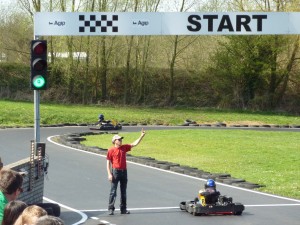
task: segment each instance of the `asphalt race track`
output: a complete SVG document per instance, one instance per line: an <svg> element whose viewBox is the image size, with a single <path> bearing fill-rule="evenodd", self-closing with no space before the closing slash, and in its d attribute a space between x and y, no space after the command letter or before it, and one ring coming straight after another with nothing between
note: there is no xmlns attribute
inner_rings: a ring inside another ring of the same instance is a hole
<svg viewBox="0 0 300 225"><path fill-rule="evenodd" d="M199 189L203 187L204 180L202 179L133 163L128 162L128 209L132 211L130 215L121 215L117 210L114 216L109 216L107 212L107 205L110 186L107 177L105 157L93 153L89 153L56 144L51 141L52 136L69 133L75 133L88 131L88 127L64 127L60 128L41 128L41 142L46 142L46 152L49 157L49 172L45 181L44 202L55 202L60 204L62 208L61 218L65 221L65 225L86 224L145 225L155 224L164 225L188 224L225 225L239 225L243 224L250 225L295 225L300 223L300 200L296 200L267 194L217 183L218 188L221 194L233 197L233 201L243 203L246 208L241 216L193 216L179 209L179 202L187 200L193 200ZM31 127L22 129L0 129L0 156L5 165L30 156L30 142L33 138L35 132ZM139 131L141 127L125 127L121 132ZM119 204L119 199L116 200L116 208ZM133 151L139 151L137 146ZM145 129L159 129L153 127Z"/></svg>

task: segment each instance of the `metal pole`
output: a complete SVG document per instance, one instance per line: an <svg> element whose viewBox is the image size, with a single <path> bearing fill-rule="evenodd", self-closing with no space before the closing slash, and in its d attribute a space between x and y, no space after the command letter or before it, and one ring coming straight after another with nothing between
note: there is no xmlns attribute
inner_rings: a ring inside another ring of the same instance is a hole
<svg viewBox="0 0 300 225"><path fill-rule="evenodd" d="M35 124L34 125L34 129L35 135L34 133L35 148L36 150L36 143L39 142L40 142L40 95L39 90L34 90L34 120ZM37 40L39 39L39 36L34 36L34 39Z"/></svg>
<svg viewBox="0 0 300 225"><path fill-rule="evenodd" d="M39 142L40 142L40 106L40 95L39 90L34 90L34 122L35 122L34 126L35 134L35 139L34 137L35 144Z"/></svg>

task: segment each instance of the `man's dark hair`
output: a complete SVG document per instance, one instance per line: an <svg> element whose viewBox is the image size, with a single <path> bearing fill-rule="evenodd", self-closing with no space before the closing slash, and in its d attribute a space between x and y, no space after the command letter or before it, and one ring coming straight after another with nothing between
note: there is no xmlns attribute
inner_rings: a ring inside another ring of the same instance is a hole
<svg viewBox="0 0 300 225"><path fill-rule="evenodd" d="M0 191L4 193L5 194L12 194L22 187L23 182L23 178L21 174L13 170L9 169L2 169L0 172Z"/></svg>

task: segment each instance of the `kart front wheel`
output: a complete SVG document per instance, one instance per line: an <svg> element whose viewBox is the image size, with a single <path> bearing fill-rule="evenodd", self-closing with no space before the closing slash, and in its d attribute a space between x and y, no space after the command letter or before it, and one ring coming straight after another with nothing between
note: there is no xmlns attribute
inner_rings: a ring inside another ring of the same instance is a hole
<svg viewBox="0 0 300 225"><path fill-rule="evenodd" d="M181 202L180 205L180 209L182 210L186 210L186 202Z"/></svg>

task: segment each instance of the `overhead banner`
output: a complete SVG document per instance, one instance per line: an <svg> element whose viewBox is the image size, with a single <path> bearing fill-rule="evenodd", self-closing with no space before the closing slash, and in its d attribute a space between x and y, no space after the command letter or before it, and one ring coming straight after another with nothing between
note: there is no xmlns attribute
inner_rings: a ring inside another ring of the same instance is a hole
<svg viewBox="0 0 300 225"><path fill-rule="evenodd" d="M89 13L83 12L40 12L35 14L34 19L34 36L86 36L109 35L253 35L300 34L300 13L268 12L270 13L258 12L233 12L223 13L177 12L156 13L148 12L108 12L93 12Z"/></svg>

